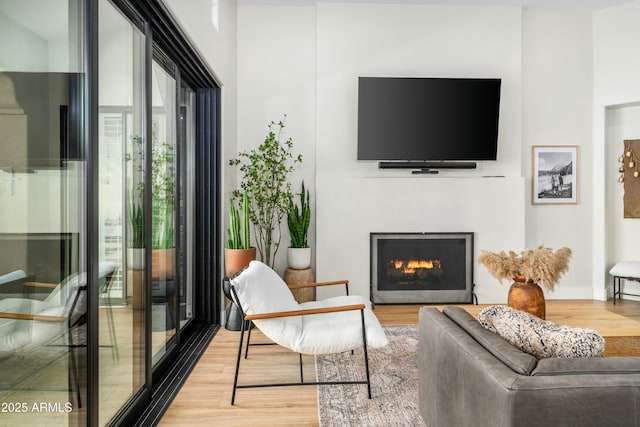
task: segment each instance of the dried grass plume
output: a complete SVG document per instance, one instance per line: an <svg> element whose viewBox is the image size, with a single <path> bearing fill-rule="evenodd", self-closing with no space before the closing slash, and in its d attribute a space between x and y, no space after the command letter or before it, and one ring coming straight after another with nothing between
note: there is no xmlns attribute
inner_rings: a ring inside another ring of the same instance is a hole
<svg viewBox="0 0 640 427"><path fill-rule="evenodd" d="M541 246L535 249L527 249L518 254L513 251L496 253L487 251L482 251L478 258L478 262L486 267L492 276L501 281L512 280L517 276L523 276L528 280L532 280L552 292L563 274L568 271L571 251L568 247L562 247L554 252L551 248Z"/></svg>

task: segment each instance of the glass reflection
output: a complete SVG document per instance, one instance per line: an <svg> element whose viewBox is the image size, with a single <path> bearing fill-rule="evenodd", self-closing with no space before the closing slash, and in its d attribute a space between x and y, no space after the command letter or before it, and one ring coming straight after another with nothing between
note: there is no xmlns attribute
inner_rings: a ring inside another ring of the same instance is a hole
<svg viewBox="0 0 640 427"><path fill-rule="evenodd" d="M86 172L82 146L84 73L80 66L84 61L82 52L83 22L78 18L77 3L64 0L29 0L21 2L0 2L0 401L3 405L0 421L3 425L84 424L86 417L86 292L89 285L85 273L86 257L85 190ZM113 278L114 266L104 265L100 278L107 283Z"/></svg>
<svg viewBox="0 0 640 427"><path fill-rule="evenodd" d="M153 125L152 134L152 167L151 176L153 189L152 198L152 282L151 286L152 298L152 358L154 366L175 344L176 322L176 258L175 235L176 165L176 80L155 61L153 61L152 74Z"/></svg>
<svg viewBox="0 0 640 427"><path fill-rule="evenodd" d="M99 349L99 417L101 425L107 424L136 392L144 385L144 364L145 360L144 339L144 281L145 273L144 258L145 166L143 89L144 85L144 36L108 0L101 0L99 12L99 177L99 224L100 230L99 257L101 264L116 265L116 273L113 281L100 283Z"/></svg>

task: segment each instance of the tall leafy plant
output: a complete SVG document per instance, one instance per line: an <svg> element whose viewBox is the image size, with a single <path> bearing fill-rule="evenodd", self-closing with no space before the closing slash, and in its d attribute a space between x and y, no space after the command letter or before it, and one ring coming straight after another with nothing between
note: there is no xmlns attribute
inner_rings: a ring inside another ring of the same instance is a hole
<svg viewBox="0 0 640 427"><path fill-rule="evenodd" d="M310 205L310 194L302 181L302 189L299 195L300 208L291 199L287 221L288 227L290 234L292 248L307 248L308 246L307 236L310 223L311 212Z"/></svg>
<svg viewBox="0 0 640 427"><path fill-rule="evenodd" d="M234 193L234 199L239 200L243 192L247 192L250 200L250 219L254 229L256 246L260 260L273 268L282 237L281 224L289 211L292 194L291 185L287 180L289 175L294 169L296 164L302 162L302 155L292 155L293 143L291 137L281 143L282 132L285 126L284 121L285 116L282 121L276 122L272 121L268 126L268 133L264 140L256 149L240 152L237 159L230 160L229 165L238 166L243 176L240 185L242 192L238 189Z"/></svg>
<svg viewBox="0 0 640 427"><path fill-rule="evenodd" d="M129 190L129 220L131 227L131 232L129 242L131 248L144 248L144 185L144 148L142 136L132 135L130 148L126 156L126 160L131 163L132 167L131 172L131 186Z"/></svg>
<svg viewBox="0 0 640 427"><path fill-rule="evenodd" d="M152 202L151 206L152 214L152 249L167 249L175 246L174 239L175 183L175 163L174 148L172 144L165 142L158 142L157 131L157 123L154 123L152 133L151 186ZM130 197L129 218L132 230L131 248L144 248L144 207L145 193L144 172L144 140L139 136L132 136L131 148L126 157L127 161L132 161L133 174L137 177L137 181L133 181L130 191Z"/></svg>
<svg viewBox="0 0 640 427"><path fill-rule="evenodd" d="M130 208L130 213L129 217L130 219L132 232L131 237L131 248L144 248L144 215L142 205L133 202Z"/></svg>
<svg viewBox="0 0 640 427"><path fill-rule="evenodd" d="M166 249L174 247L174 226L175 196L175 163L174 148L172 144L166 142L158 143L154 131L152 145L152 249Z"/></svg>

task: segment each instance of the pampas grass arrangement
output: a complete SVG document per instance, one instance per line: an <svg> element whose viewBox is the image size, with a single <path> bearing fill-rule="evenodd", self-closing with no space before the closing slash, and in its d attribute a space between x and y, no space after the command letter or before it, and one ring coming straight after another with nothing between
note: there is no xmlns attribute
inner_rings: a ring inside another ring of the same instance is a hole
<svg viewBox="0 0 640 427"><path fill-rule="evenodd" d="M551 248L541 246L535 249L527 249L518 254L513 251L496 253L487 251L482 251L478 258L478 262L486 267L492 276L501 281L507 280L511 281L517 276L524 276L526 280L532 280L549 291L553 291L562 275L568 271L571 251L568 247L562 247L554 252Z"/></svg>

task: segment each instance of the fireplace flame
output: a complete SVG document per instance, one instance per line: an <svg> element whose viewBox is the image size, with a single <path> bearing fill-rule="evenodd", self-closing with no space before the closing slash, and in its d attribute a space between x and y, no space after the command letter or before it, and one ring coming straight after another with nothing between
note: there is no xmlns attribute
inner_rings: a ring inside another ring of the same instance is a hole
<svg viewBox="0 0 640 427"><path fill-rule="evenodd" d="M441 264L440 260L425 260L411 259L407 261L405 260L396 260L390 261L393 263L395 270L401 270L405 274L413 274L419 269L441 269Z"/></svg>

